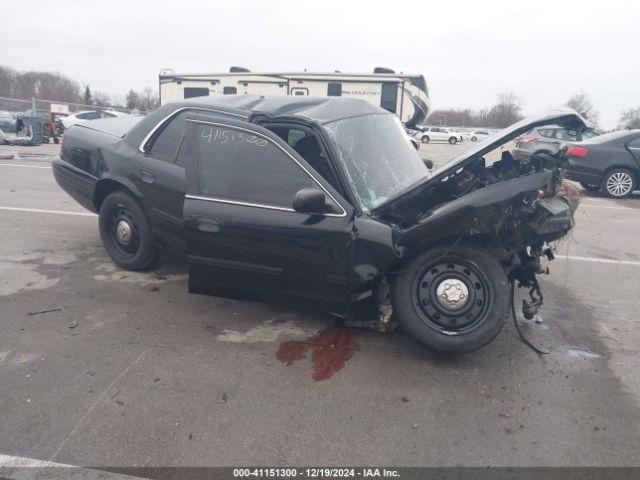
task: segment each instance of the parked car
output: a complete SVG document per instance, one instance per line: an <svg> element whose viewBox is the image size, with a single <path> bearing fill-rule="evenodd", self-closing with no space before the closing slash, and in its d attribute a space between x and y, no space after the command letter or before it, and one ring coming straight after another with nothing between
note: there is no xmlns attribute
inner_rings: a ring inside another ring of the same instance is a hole
<svg viewBox="0 0 640 480"><path fill-rule="evenodd" d="M464 140L462 133L453 130L446 127L420 127L420 133L416 136L424 143L428 143L434 141L447 141L451 144L455 144Z"/></svg>
<svg viewBox="0 0 640 480"><path fill-rule="evenodd" d="M487 130L476 130L468 133L468 136L471 141L475 142L477 141L486 139L487 137L491 135L491 133Z"/></svg>
<svg viewBox="0 0 640 480"><path fill-rule="evenodd" d="M80 111L61 118L62 123L66 129L73 125L83 121L94 120L108 118L131 116L130 114L113 110L96 110L92 111Z"/></svg>
<svg viewBox="0 0 640 480"><path fill-rule="evenodd" d="M571 179L580 182L585 189L595 191L599 190L611 197L616 198L628 197L636 190L640 176L640 130L625 130L601 135L582 142L572 143L567 144L567 152L568 162L566 176Z"/></svg>
<svg viewBox="0 0 640 480"><path fill-rule="evenodd" d="M17 119L16 115L11 112L0 110L0 129L5 133L16 133L17 123Z"/></svg>
<svg viewBox="0 0 640 480"><path fill-rule="evenodd" d="M564 143L580 141L595 137L599 134L591 129L583 131L561 127L556 125L548 125L533 129L522 136L516 139L516 144L512 153L517 160L524 162L529 161L532 155L541 153L555 155Z"/></svg>
<svg viewBox="0 0 640 480"><path fill-rule="evenodd" d="M516 123L499 137L479 145L431 173L409 143L395 115L363 100L341 97L240 96L198 97L164 105L133 125L126 118L108 119L72 126L66 133L60 159L53 161L53 172L59 185L87 209L99 213L99 233L106 251L119 267L142 271L152 263L160 246L186 251L189 268L189 292L267 300L296 299L342 315L347 324L387 330L400 323L425 345L440 351L460 353L483 347L499 333L510 310L510 281L533 287L547 243L561 238L572 228L575 205L557 194L563 159L535 168L517 163L506 151L502 160L486 168L483 155L537 125L557 122L581 129L584 120L571 109L554 111Z"/></svg>

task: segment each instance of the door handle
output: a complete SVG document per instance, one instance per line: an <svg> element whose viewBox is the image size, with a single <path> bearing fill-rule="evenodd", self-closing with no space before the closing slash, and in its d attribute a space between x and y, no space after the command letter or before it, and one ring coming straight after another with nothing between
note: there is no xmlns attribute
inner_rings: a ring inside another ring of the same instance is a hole
<svg viewBox="0 0 640 480"><path fill-rule="evenodd" d="M192 216L189 217L190 223L195 224L195 227L200 231L210 233L216 233L220 232L222 221L214 218L206 217Z"/></svg>
<svg viewBox="0 0 640 480"><path fill-rule="evenodd" d="M155 180L155 174L151 170L145 169L141 169L140 172L141 177L141 181L148 184L153 184Z"/></svg>

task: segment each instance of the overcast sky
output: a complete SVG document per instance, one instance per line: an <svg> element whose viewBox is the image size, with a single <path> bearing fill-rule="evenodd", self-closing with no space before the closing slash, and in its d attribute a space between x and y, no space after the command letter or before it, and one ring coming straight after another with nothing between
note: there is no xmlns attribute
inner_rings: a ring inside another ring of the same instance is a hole
<svg viewBox="0 0 640 480"><path fill-rule="evenodd" d="M122 95L130 88L157 87L157 74L162 67L172 68L178 73L227 71L230 65L241 65L254 71L289 70L368 72L378 65L409 73L423 73L428 81L433 108L458 107L479 108L490 105L500 91L513 91L521 97L525 114L564 103L572 93L589 92L604 127L614 127L622 109L640 106L640 2L612 0L601 2L526 1L521 5L490 0L425 2L324 0L308 1L227 0L219 1L176 0L40 1L19 2L2 0L2 24L0 28L0 63L21 70L58 71L96 90Z"/></svg>

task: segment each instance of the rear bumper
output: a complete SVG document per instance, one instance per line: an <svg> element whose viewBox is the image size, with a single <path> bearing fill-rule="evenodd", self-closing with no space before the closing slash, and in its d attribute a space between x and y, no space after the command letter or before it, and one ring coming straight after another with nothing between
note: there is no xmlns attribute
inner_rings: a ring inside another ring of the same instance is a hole
<svg viewBox="0 0 640 480"><path fill-rule="evenodd" d="M93 201L96 183L98 179L77 168L61 159L57 159L52 162L52 168L54 177L59 186L69 194L76 201L85 208L97 214L97 211Z"/></svg>

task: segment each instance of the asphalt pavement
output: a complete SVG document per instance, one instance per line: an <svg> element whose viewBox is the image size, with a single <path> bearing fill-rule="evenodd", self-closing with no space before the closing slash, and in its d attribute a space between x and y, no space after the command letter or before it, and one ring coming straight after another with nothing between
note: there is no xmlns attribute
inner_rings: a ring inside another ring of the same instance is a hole
<svg viewBox="0 0 640 480"><path fill-rule="evenodd" d="M97 217L82 209L55 184L47 156L0 159L0 454L85 466L347 465L444 466L637 466L640 441L640 337L637 326L640 303L640 194L623 201L585 192L573 235L558 246L559 258L551 264L551 274L541 280L546 303L540 313L541 323L527 323L522 327L533 342L552 353L541 357L521 343L511 323L487 348L458 358L433 355L401 330L390 334L346 328L329 315L284 307L187 294L185 259L167 256L150 272L137 273L120 270L111 263L98 240ZM470 145L429 144L420 153L441 162L461 152Z"/></svg>

